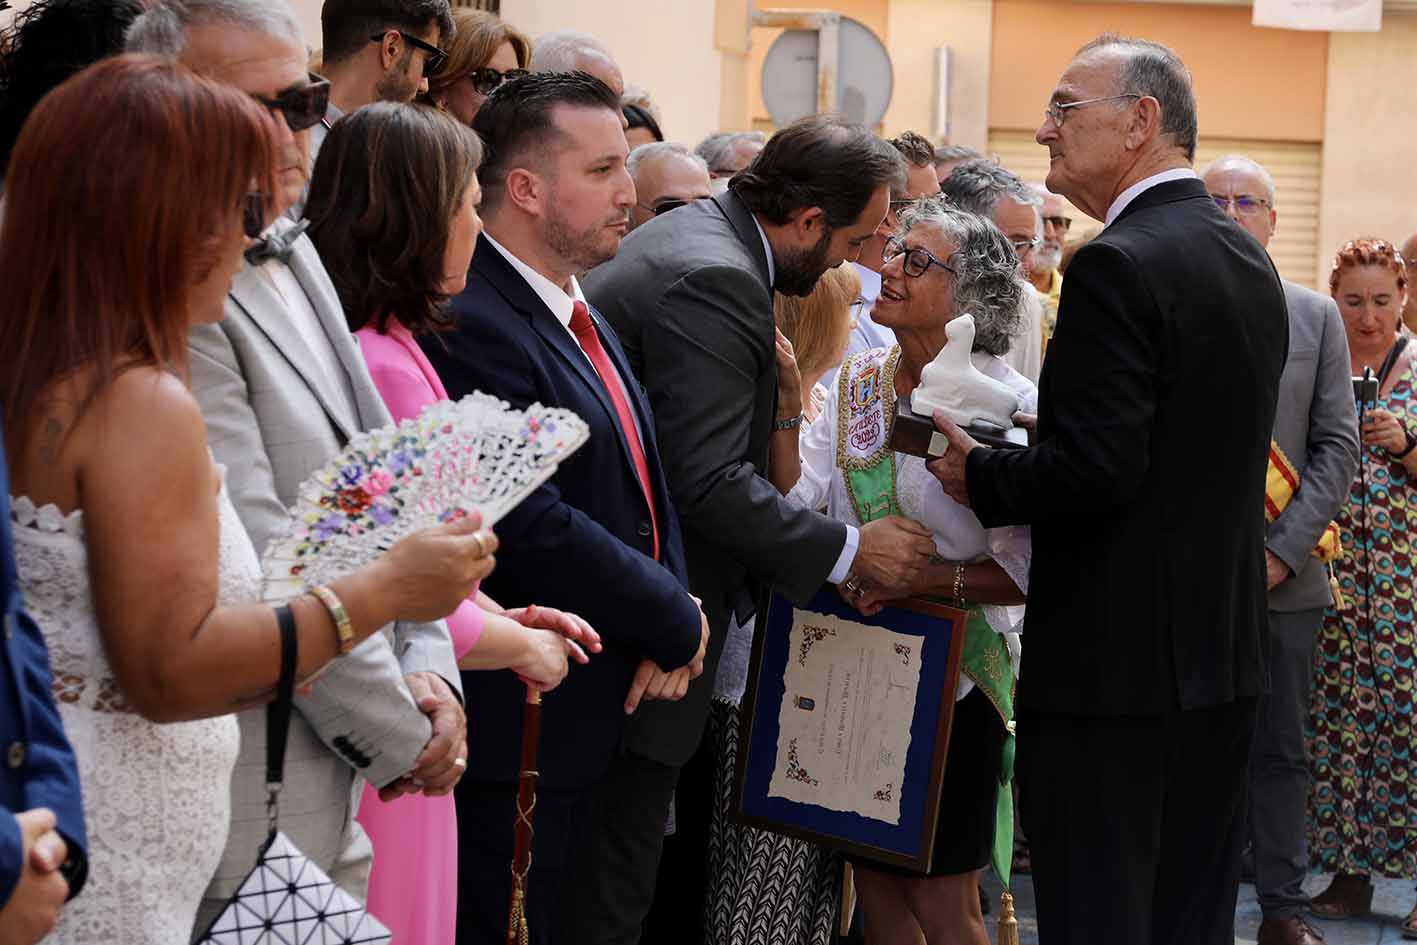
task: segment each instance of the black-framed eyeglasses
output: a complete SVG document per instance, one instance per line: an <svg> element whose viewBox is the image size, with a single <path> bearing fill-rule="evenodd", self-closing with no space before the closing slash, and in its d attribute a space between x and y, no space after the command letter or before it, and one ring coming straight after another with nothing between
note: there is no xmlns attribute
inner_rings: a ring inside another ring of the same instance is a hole
<svg viewBox="0 0 1417 945"><path fill-rule="evenodd" d="M1072 221L1070 217L1059 215L1057 216L1044 216L1042 220L1045 226L1050 225L1054 227L1057 231L1065 233L1069 231Z"/></svg>
<svg viewBox="0 0 1417 945"><path fill-rule="evenodd" d="M243 231L246 237L256 240L266 228L266 216L269 199L266 194L259 192L249 192L243 197L241 207Z"/></svg>
<svg viewBox="0 0 1417 945"><path fill-rule="evenodd" d="M529 70L518 68L500 72L489 67L472 70L468 77L476 91L480 94L487 95L503 83L529 74Z"/></svg>
<svg viewBox="0 0 1417 945"><path fill-rule="evenodd" d="M253 94L255 99L273 112L281 113L291 133L297 133L315 125L326 115L330 94L330 84L328 80L314 73L308 73L308 84L283 91L273 99Z"/></svg>
<svg viewBox="0 0 1417 945"><path fill-rule="evenodd" d="M649 211L657 216L666 213L684 206L700 198L693 198L688 200L677 198L671 198L660 201L652 206L640 204L641 208Z"/></svg>
<svg viewBox="0 0 1417 945"><path fill-rule="evenodd" d="M1269 207L1269 200L1245 194L1230 196L1211 193L1211 196L1218 208L1226 213L1232 203L1243 217L1257 214Z"/></svg>
<svg viewBox="0 0 1417 945"><path fill-rule="evenodd" d="M908 277L920 277L926 274L932 264L954 274L956 270L923 248L909 247L899 238L893 236L886 239L883 249L882 258L883 263L887 263L904 254L903 270Z"/></svg>
<svg viewBox="0 0 1417 945"><path fill-rule="evenodd" d="M1052 121L1056 128L1063 127L1067 113L1071 110L1093 104L1127 98L1139 99L1145 97L1139 93L1123 93L1115 95L1106 96L1065 103L1051 102L1045 110L1045 116Z"/></svg>
<svg viewBox="0 0 1417 945"><path fill-rule="evenodd" d="M427 53L423 66L423 77L430 77L438 72L449 56L446 51L402 30L386 30L370 37L370 42L382 42L388 32L395 32L411 45Z"/></svg>

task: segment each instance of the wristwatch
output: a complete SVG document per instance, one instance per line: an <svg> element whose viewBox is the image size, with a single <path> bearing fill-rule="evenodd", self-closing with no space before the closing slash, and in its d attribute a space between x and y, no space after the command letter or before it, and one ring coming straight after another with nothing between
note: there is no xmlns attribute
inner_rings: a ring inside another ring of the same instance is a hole
<svg viewBox="0 0 1417 945"><path fill-rule="evenodd" d="M776 431L790 430L799 428L804 418L803 414L799 413L797 416L783 420L775 420L773 428Z"/></svg>
<svg viewBox="0 0 1417 945"><path fill-rule="evenodd" d="M1394 458L1398 460L1403 460L1417 448L1417 436L1414 436L1411 430L1404 427L1404 433L1406 440L1406 444L1403 450L1399 453L1394 454Z"/></svg>

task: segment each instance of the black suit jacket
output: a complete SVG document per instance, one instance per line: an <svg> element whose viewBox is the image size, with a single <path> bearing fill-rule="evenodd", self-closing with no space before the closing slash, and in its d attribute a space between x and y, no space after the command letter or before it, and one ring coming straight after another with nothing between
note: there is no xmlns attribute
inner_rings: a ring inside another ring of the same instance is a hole
<svg viewBox="0 0 1417 945"><path fill-rule="evenodd" d="M593 271L584 282L587 295L616 329L654 410L669 485L684 525L691 588L702 598L712 631L705 671L680 703L657 703L642 709L631 723L626 742L637 752L667 764L683 764L700 741L730 612L746 617L752 597L749 581L772 584L793 600L804 601L824 583L843 549L846 527L819 514L793 508L758 471L766 465L777 392L772 295L764 242L750 213L737 197L729 193L691 204L649 222L629 234L616 257Z"/></svg>
<svg viewBox="0 0 1417 945"><path fill-rule="evenodd" d="M1055 335L1040 380L1038 446L1024 451L975 450L968 458L967 481L971 504L984 526L1032 523L1033 553L1019 711L1101 715L1154 713L1216 705L1263 692L1266 627L1263 496L1268 449L1287 346L1288 321L1282 285L1265 250L1215 207L1201 181L1190 179L1156 185L1139 195L1109 227L1077 253L1066 275Z"/></svg>
<svg viewBox="0 0 1417 945"><path fill-rule="evenodd" d="M588 423L591 437L548 481L495 526L501 542L495 572L482 584L487 593L508 608L535 603L574 611L589 621L603 637L604 649L585 666L574 665L563 684L543 699L540 758L541 783L549 787L583 787L600 779L624 731L624 701L637 664L646 657L668 670L687 664L697 652L702 628L698 610L689 596L681 534L659 459L652 416L612 330L596 318L603 346L621 374L641 428L643 445L654 486L661 555L656 563L644 495L609 396L577 342L506 259L484 238L478 242L465 290L452 302L457 328L450 334L426 336L421 345L454 400L476 389L500 397L519 409L534 402L571 409ZM514 781L519 767L524 687L512 673L465 674L470 774L479 780Z"/></svg>

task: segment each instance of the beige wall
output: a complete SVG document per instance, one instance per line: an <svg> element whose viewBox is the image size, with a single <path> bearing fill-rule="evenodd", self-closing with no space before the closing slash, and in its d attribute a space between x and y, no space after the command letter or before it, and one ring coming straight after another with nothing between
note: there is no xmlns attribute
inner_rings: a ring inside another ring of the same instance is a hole
<svg viewBox="0 0 1417 945"><path fill-rule="evenodd" d="M1417 14L1386 12L1381 34L1334 34L1329 45L1329 93L1325 116L1318 271L1326 281L1333 255L1345 240L1363 236L1377 236L1400 242L1417 229L1417 137L1410 122L1417 107Z"/></svg>
<svg viewBox="0 0 1417 945"><path fill-rule="evenodd" d="M891 0L888 25L895 80L894 95L883 124L888 135L908 130L929 134L932 130L936 84L936 48L950 46L953 56L950 103L950 141L982 149L987 145L989 122L988 108L990 75L989 66L994 9L993 0Z"/></svg>
<svg viewBox="0 0 1417 945"><path fill-rule="evenodd" d="M1262 29L1250 25L1250 10L1177 4L1069 3L1052 0L1000 0L995 4L990 85L990 123L994 128L1036 129L1055 82L1077 48L1106 30L1163 42L1173 47L1192 71L1197 95L1201 136L1288 141L1321 141L1324 137L1324 110L1329 34Z"/></svg>
<svg viewBox="0 0 1417 945"><path fill-rule="evenodd" d="M720 54L715 47L716 28L714 0L502 0L502 17L533 37L558 29L582 30L603 39L621 66L626 82L647 89L663 111L663 127L666 137L692 146L719 126L721 74Z"/></svg>

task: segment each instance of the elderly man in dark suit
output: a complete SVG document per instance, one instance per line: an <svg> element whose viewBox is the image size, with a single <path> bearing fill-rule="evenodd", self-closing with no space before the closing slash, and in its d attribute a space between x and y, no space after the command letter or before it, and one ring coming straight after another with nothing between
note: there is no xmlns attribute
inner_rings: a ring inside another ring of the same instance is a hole
<svg viewBox="0 0 1417 945"><path fill-rule="evenodd" d="M1023 821L1031 843L1042 945L1232 945L1250 747L1265 679L1266 616L1263 499L1266 465L1289 334L1283 287L1263 247L1224 217L1192 170L1196 136L1195 101L1188 72L1174 53L1159 44L1108 35L1082 47L1055 87L1037 138L1052 155L1047 185L1107 227L1076 254L1064 284L1057 329L1041 379L1036 447L1009 451L983 449L939 415L950 448L931 468L949 495L970 504L984 525L1032 524L1033 551L1027 622L1029 648L1018 691L1018 763Z"/></svg>
<svg viewBox="0 0 1417 945"><path fill-rule="evenodd" d="M12 539L9 487L3 440L0 436L0 605L3 609L3 636L0 640L0 747L4 752L4 763L0 770L0 943L29 945L42 939L52 929L63 903L81 890L87 873L86 834L77 766L54 701L50 665L41 631L25 611L21 598Z"/></svg>
<svg viewBox="0 0 1417 945"><path fill-rule="evenodd" d="M1283 282L1289 317L1289 351L1282 377L1273 440L1301 481L1290 502L1268 527L1265 537L1270 631L1268 666L1272 690L1261 702L1250 773L1249 833L1253 841L1257 894L1263 914L1258 945L1320 945L1322 938L1304 919L1309 898L1301 888L1309 866L1306 823L1309 776L1305 731L1312 688L1315 648L1324 610L1332 601L1326 568L1312 555L1318 540L1348 494L1359 460L1359 442L1349 354L1343 323L1334 300L1291 282ZM1213 199L1238 225L1267 247L1277 224L1276 193L1272 178L1262 166L1241 155L1217 158L1202 177Z"/></svg>
<svg viewBox="0 0 1417 945"><path fill-rule="evenodd" d="M732 178L729 192L685 206L637 228L617 256L587 277L587 293L615 327L655 412L669 484L684 522L690 586L702 599L712 628L705 673L680 703L652 705L631 722L624 748L612 769L590 851L597 857L575 902L587 943L634 943L653 899L658 914L671 913L677 940L693 941L701 922L712 753L702 752L675 805L677 851L658 870L667 816L682 769L698 752L706 724L714 674L731 615L746 625L758 586L768 585L801 602L826 583L896 587L925 564L934 547L926 528L899 518L881 519L858 530L788 504L763 475L772 436L796 436L801 416L778 416L773 291L805 297L825 270L857 256L887 213L891 186L902 186L903 163L892 145L836 118L802 119L775 135L749 167ZM664 892L656 897L656 874Z"/></svg>
<svg viewBox="0 0 1417 945"><path fill-rule="evenodd" d="M584 73L538 73L504 83L484 103L474 124L490 155L479 172L486 229L478 244L465 290L454 300L455 332L426 339L423 347L452 398L480 389L522 408L534 402L571 409L590 425L590 438L549 480L496 526L501 542L497 570L483 587L507 607L541 603L580 613L601 633L605 651L572 675L544 702L528 908L533 943L586 943L583 928L560 914L563 896L591 878L575 865L591 825L591 791L605 776L626 721L642 697L677 699L701 670L708 625L690 594L678 521L661 466L653 417L613 331L585 302L575 275L615 254L635 198L617 97L604 84ZM468 777L456 789L459 829L459 944L505 942L524 694L516 676L484 674L466 686L471 719Z"/></svg>

